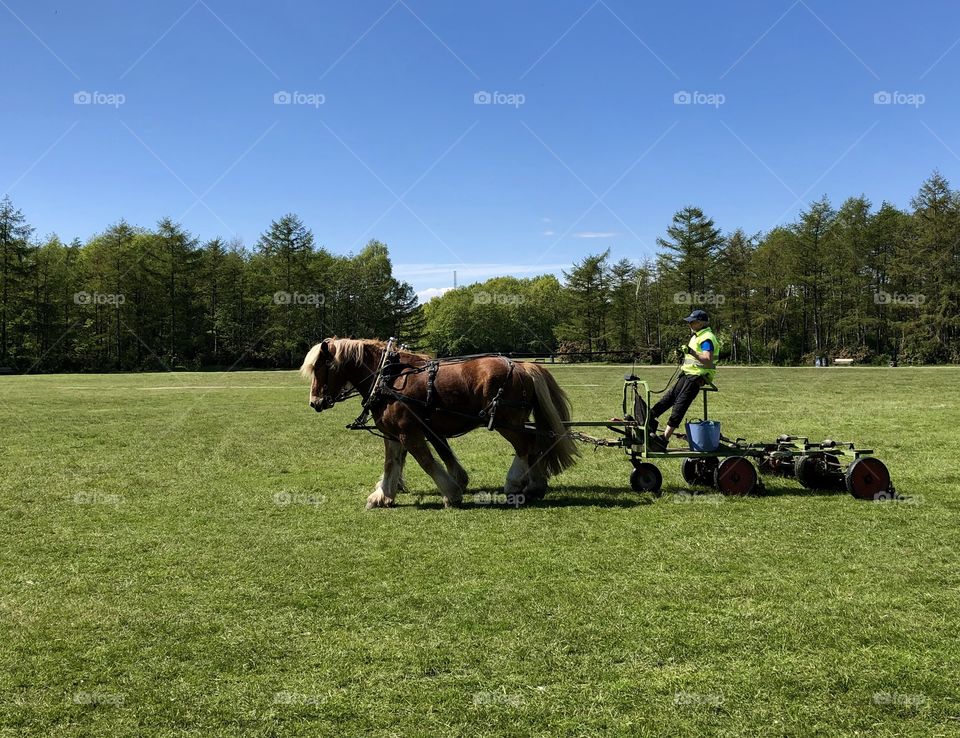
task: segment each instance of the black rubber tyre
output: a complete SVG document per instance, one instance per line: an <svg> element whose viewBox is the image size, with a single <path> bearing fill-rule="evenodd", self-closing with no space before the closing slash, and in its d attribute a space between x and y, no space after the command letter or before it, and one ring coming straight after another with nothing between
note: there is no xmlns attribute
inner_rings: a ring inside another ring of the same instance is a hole
<svg viewBox="0 0 960 738"><path fill-rule="evenodd" d="M814 458L810 456L804 455L796 458L794 462L794 475L800 485L807 489L816 489L819 476L816 467L816 462Z"/></svg>
<svg viewBox="0 0 960 738"><path fill-rule="evenodd" d="M630 485L632 490L638 492L649 492L659 496L662 484L662 475L660 471L654 464L647 462L641 462L636 464L630 476Z"/></svg>
<svg viewBox="0 0 960 738"><path fill-rule="evenodd" d="M681 464L681 473L686 483L691 486L703 486L712 487L714 484L714 476L717 465L717 459L712 457L699 458L693 457L686 457Z"/></svg>
<svg viewBox="0 0 960 738"><path fill-rule="evenodd" d="M839 459L835 453L827 453L817 456L804 455L796 458L794 462L794 474L799 483L807 489L824 490L842 490L844 486L844 480Z"/></svg>

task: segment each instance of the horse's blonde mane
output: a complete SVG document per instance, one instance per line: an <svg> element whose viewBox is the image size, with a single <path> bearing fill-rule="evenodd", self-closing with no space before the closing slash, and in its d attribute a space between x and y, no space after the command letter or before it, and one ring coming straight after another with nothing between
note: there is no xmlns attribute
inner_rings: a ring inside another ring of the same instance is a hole
<svg viewBox="0 0 960 738"><path fill-rule="evenodd" d="M327 339L328 348L333 358L332 366L336 367L345 363L363 364L365 348L369 346L381 349L385 348L385 342L374 339L361 339L335 338ZM309 380L313 375L314 369L320 358L323 343L318 343L311 348L307 354L299 371L302 377ZM425 360L431 358L427 355L403 351L406 355Z"/></svg>

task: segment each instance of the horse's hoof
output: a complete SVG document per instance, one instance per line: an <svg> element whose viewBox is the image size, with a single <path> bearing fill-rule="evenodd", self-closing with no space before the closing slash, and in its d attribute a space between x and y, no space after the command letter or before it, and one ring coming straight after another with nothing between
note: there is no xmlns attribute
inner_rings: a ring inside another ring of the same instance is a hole
<svg viewBox="0 0 960 738"><path fill-rule="evenodd" d="M537 501L542 500L546 495L549 489L545 488L534 489L536 488L527 488L524 493L527 501Z"/></svg>
<svg viewBox="0 0 960 738"><path fill-rule="evenodd" d="M382 491L378 490L368 495L366 506L366 510L382 507L391 507L395 504L393 498L387 497Z"/></svg>

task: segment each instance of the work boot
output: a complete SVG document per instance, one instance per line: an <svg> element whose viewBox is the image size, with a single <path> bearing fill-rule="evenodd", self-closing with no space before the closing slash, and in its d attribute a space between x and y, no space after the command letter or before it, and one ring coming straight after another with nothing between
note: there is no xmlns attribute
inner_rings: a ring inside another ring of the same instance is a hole
<svg viewBox="0 0 960 738"><path fill-rule="evenodd" d="M668 440L662 435L651 432L648 436L648 441L647 446L648 450L660 452L667 450Z"/></svg>

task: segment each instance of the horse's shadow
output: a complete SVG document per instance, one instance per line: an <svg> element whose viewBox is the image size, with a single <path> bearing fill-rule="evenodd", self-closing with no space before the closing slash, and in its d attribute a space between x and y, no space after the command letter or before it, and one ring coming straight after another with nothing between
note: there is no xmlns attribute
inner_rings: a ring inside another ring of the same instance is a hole
<svg viewBox="0 0 960 738"><path fill-rule="evenodd" d="M502 488L489 486L470 488L461 505L461 509L508 509L525 509L579 507L614 508L630 508L654 504L661 500L674 503L720 504L741 499L737 497L726 497L711 488L693 488L680 485L665 485L658 496L647 492L636 492L628 488L617 486L587 485L560 485L551 489L544 498L529 501L525 500L511 499L504 494ZM829 490L806 489L798 486L777 486L772 488L768 486L759 494L752 494L750 498L794 496L812 498L842 496L847 494L846 490L835 489ZM427 510L444 509L440 496L416 491L397 497L398 506Z"/></svg>

